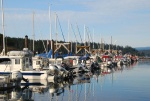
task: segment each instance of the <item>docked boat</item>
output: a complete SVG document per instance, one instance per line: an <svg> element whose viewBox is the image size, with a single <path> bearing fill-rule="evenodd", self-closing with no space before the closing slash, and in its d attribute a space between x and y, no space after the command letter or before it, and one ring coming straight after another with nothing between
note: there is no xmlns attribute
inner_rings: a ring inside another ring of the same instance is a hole
<svg viewBox="0 0 150 101"><path fill-rule="evenodd" d="M31 51L29 50L27 49L29 48L24 48L23 51L11 51L7 53L8 54L4 56L0 56L0 74L3 75L8 75L12 74L12 72L16 71L20 71L22 74L25 80L26 79L47 79L51 78L49 79L54 78L55 80L55 77L53 77L49 76L50 72L51 71L43 70L33 70L32 61L32 57L33 55Z"/></svg>
<svg viewBox="0 0 150 101"><path fill-rule="evenodd" d="M102 68L103 66L107 67L111 67L112 65L112 61L110 56L108 55L104 55L102 56L103 64L101 64Z"/></svg>
<svg viewBox="0 0 150 101"><path fill-rule="evenodd" d="M36 56L32 58L33 64L33 69L36 70L44 70L49 71L50 74L48 74L52 76L57 75L58 78L62 78L68 76L68 72L69 73L66 69L61 66L61 62L57 63L59 62L54 60L56 59L51 59L51 60L48 58L41 57L37 56Z"/></svg>
<svg viewBox="0 0 150 101"><path fill-rule="evenodd" d="M65 56L63 62L67 64L70 68L71 70L72 68L74 73L83 72L88 72L89 71L84 63L81 63L80 56L67 56L66 58Z"/></svg>

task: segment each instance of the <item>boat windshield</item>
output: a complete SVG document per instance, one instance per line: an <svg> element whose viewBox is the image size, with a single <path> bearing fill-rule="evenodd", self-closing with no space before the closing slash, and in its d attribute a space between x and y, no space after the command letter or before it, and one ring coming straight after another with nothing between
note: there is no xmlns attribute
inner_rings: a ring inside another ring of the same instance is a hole
<svg viewBox="0 0 150 101"><path fill-rule="evenodd" d="M8 58L0 58L0 64L11 64L11 60Z"/></svg>

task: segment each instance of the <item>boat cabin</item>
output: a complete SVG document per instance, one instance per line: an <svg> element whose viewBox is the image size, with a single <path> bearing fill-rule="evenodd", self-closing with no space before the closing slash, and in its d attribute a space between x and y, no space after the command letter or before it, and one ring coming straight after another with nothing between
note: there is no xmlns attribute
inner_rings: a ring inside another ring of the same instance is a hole
<svg viewBox="0 0 150 101"><path fill-rule="evenodd" d="M26 49L26 52L25 50L23 51L12 51L8 52L6 56L0 56L0 71L6 72L15 71L25 71L32 70L32 61L31 57L32 59L30 52L29 54Z"/></svg>

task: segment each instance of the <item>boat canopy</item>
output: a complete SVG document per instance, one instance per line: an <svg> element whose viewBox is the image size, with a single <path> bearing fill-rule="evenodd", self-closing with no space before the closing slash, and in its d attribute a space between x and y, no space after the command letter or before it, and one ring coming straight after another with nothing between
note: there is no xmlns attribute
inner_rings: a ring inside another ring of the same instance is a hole
<svg viewBox="0 0 150 101"><path fill-rule="evenodd" d="M71 51L69 54L62 54L60 55L57 51L54 55L54 58L62 58L70 56L72 56L72 55ZM52 51L51 49L48 53L43 53L35 55L38 56L48 58L52 58Z"/></svg>
<svg viewBox="0 0 150 101"><path fill-rule="evenodd" d="M64 59L80 59L81 56L66 56L68 57L64 57Z"/></svg>
<svg viewBox="0 0 150 101"><path fill-rule="evenodd" d="M88 56L84 56L80 57L80 60L89 60L91 58Z"/></svg>
<svg viewBox="0 0 150 101"><path fill-rule="evenodd" d="M103 55L102 58L110 58L110 56L108 55Z"/></svg>

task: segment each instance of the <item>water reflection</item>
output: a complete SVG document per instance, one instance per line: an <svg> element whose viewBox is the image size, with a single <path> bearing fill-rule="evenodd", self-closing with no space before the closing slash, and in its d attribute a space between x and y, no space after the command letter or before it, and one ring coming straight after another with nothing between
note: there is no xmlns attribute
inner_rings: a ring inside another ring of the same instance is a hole
<svg viewBox="0 0 150 101"><path fill-rule="evenodd" d="M18 100L19 101L65 101L90 101L92 100L97 101L101 100L110 101L110 100L117 101L123 100L124 101L128 100L132 101L130 95L137 97L141 94L140 96L143 96L149 98L147 92L149 92L150 91L145 92L147 96L145 96L138 92L138 94L135 90L135 87L141 87L143 86L132 86L135 84L132 84L130 80L134 80L131 75L133 75L134 74L126 71L134 71L135 73L134 66L135 68L141 64L137 62L137 63L130 65L123 66L112 68L110 72L98 70L86 73L80 74L81 73L76 74L73 78L59 82L49 81L45 80L37 81L31 81L27 84L21 83L21 86L5 91L1 91L0 94L0 100L8 101L9 100L14 101ZM133 90L139 95L129 93L128 91L133 92L132 90ZM121 94L130 94L127 98ZM124 74L120 74L119 72L125 72ZM144 92L145 91L141 88L143 94ZM137 99L135 100L139 101L142 99ZM137 92L139 88L136 88ZM128 77L130 74L130 78L128 78ZM139 82L141 81L137 81L137 83ZM147 87L144 88L147 89Z"/></svg>

